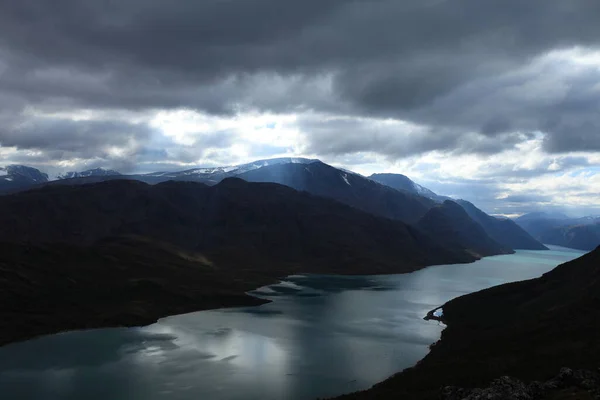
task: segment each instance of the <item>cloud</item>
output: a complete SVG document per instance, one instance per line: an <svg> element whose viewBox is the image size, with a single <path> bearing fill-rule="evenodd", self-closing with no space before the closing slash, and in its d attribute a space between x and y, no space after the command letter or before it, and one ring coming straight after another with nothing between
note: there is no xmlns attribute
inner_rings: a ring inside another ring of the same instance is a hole
<svg viewBox="0 0 600 400"><path fill-rule="evenodd" d="M311 155L357 169L392 169L400 166L434 182L436 173L457 183L451 191L471 190L491 205L508 183L590 168L600 147L600 5L591 0L552 1L542 0L455 0L357 0L256 1L58 0L53 2L0 0L0 154L5 162L29 162L55 169L94 165L148 170L187 166L226 164L279 155ZM460 169L460 176L447 173L449 164ZM487 183L491 177L503 182Z"/></svg>

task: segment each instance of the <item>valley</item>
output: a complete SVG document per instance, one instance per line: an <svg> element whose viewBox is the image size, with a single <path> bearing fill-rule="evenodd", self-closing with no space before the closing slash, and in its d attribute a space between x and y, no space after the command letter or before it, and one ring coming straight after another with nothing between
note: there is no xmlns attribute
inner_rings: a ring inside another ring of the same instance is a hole
<svg viewBox="0 0 600 400"><path fill-rule="evenodd" d="M547 270L582 253L548 248L527 232L523 222L490 216L468 201L440 196L403 176L375 176L368 178L310 159L259 161L244 166L184 171L182 173L156 173L143 176L119 175L116 171L93 170L67 174L60 179L13 188L0 197L0 344L12 349L21 342L58 332L109 327L140 327L158 322L161 318L204 310L258 306L295 293L297 284L312 287L305 274L332 274L332 284L298 293L307 298L321 298L321 293L372 290L374 293L392 290L375 276L424 276L440 270L432 285L454 271L493 264L495 279L489 279L490 270L477 272L488 280L457 284L463 294L513 280L536 277L535 262ZM533 366L525 357L537 358L523 350L538 351L532 340L541 345L563 335L562 346L579 346L563 337L585 331L581 340L597 328L581 318L573 322L573 331L558 333L549 328L560 316L554 311L556 298L564 299L585 281L594 286L593 253L572 265L588 272L570 274L574 287L564 288L558 271L537 280L489 289L494 295L485 297L486 291L451 300L456 294L427 302L410 319L422 319L428 311L451 299L443 306L443 322L449 326L442 334L442 341L414 368L409 367L426 354L426 339L414 356L399 358L391 370L366 380L357 375L358 386L337 383L326 390L311 392L310 397L362 390L404 368L410 368L364 392L348 395L350 398L395 397L435 399L443 385L483 386L501 374L513 373L518 379L546 379L556 372L557 363L570 362L573 368L591 368L587 353L568 358L566 348L549 353L558 358L554 363L542 359ZM568 316L579 315L573 310L596 307L575 297ZM499 262L504 256L526 269L517 273L513 266ZM12 175L26 170L29 176L47 178L24 168L10 169ZM275 284L275 295L255 288ZM498 337L511 338L509 348L497 342ZM420 329L433 329L432 322L419 322ZM499 327L518 323L519 331ZM278 280L291 280L292 286L280 286ZM545 324L544 334L531 333ZM304 398L301 390L287 395ZM538 374L525 374L534 367Z"/></svg>

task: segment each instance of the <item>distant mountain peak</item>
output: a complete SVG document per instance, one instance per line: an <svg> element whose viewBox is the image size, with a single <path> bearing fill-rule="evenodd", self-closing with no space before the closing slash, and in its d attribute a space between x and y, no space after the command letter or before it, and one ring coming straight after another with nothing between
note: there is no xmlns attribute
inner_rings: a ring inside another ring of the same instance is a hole
<svg viewBox="0 0 600 400"><path fill-rule="evenodd" d="M274 165L289 164L309 164L321 161L316 159L312 159L297 157L280 157L282 158L265 159L254 161L250 163L235 165L215 167L194 168L181 171L167 172L158 172L147 174L144 176L170 178L174 179L200 177L206 179L212 179L218 181L228 177L239 175L260 168Z"/></svg>
<svg viewBox="0 0 600 400"><path fill-rule="evenodd" d="M119 172L114 170L101 168L95 168L87 170L78 172L72 171L57 176L57 180L67 179L88 177L99 176L116 176L121 175Z"/></svg>
<svg viewBox="0 0 600 400"><path fill-rule="evenodd" d="M48 181L48 175L35 168L23 165L18 165L14 164L12 165L8 165L4 167L0 167L0 178L2 181L13 182L18 181L31 183L32 184L43 183Z"/></svg>
<svg viewBox="0 0 600 400"><path fill-rule="evenodd" d="M556 219L560 220L565 219L570 219L565 213L556 212L536 211L538 212L533 212L522 215L515 220L521 221L525 221L537 219Z"/></svg>

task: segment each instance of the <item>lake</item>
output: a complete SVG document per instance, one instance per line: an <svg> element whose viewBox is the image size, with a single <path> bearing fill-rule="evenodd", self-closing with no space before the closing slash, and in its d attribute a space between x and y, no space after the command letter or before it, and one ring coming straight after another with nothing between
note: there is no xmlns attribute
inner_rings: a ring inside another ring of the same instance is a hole
<svg viewBox="0 0 600 400"><path fill-rule="evenodd" d="M443 326L437 322L422 320L427 312L458 296L503 283L537 277L562 263L578 257L582 252L553 246L550 251L519 251L515 254L489 257L471 264L434 266L410 274L396 275L348 277L315 275L291 276L281 283L256 290L254 294L274 301L259 307L205 311L165 318L153 325L141 328L115 328L63 333L0 347L0 394L5 399L149 400L158 399L310 399L337 395L369 387L403 369L412 366L427 354L429 345L439 339Z"/></svg>

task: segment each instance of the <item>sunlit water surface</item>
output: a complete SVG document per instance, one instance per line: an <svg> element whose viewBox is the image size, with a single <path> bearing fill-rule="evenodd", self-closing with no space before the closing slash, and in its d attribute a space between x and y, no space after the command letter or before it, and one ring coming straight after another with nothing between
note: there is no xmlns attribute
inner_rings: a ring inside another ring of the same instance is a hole
<svg viewBox="0 0 600 400"><path fill-rule="evenodd" d="M520 251L513 255L489 257L472 264L431 267L411 274L361 277L318 276L291 276L280 284L256 290L255 295L271 299L272 303L257 307L199 312L165 318L153 325L142 328L105 329L58 334L0 348L0 397L4 399L150 400L159 399L310 399L341 394L366 388L415 363L427 354L429 345L439 339L443 327L434 321L424 321L423 316L430 310L457 296L507 282L537 277L559 264L580 256L581 252L554 247L549 251Z"/></svg>

